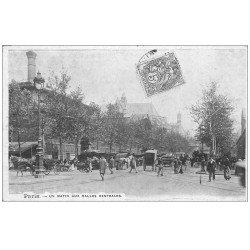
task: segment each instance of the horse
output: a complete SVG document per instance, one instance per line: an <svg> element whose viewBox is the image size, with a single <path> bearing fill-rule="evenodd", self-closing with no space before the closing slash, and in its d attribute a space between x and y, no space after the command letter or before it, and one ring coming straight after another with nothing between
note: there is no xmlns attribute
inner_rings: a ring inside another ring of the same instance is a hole
<svg viewBox="0 0 250 250"><path fill-rule="evenodd" d="M23 172L25 172L30 171L32 175L32 172L33 174L35 167L34 169L33 162L27 159L21 158L22 157L11 156L11 158L10 159L13 164L14 168L17 172L17 177L19 172L21 172L22 176L23 176Z"/></svg>

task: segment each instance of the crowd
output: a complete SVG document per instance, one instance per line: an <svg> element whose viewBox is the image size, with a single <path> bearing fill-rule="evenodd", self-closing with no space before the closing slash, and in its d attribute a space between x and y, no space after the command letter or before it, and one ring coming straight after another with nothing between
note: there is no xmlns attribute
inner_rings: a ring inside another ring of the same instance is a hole
<svg viewBox="0 0 250 250"><path fill-rule="evenodd" d="M100 158L95 156L91 157L87 157L84 161L78 161L77 159L60 161L59 163L69 167L69 169L74 170L76 167L79 171L80 168L84 168L85 172L92 172L93 168L95 169L99 169L101 180L103 180L107 169L109 170L110 174L114 174L114 169L120 169L126 166L127 170L129 167L129 174L134 170L138 174L138 165L146 165L145 157L141 158L137 158L134 154L128 153L126 157L117 159L113 155L105 158L103 154ZM224 178L229 181L231 177L231 169L232 163L228 157L226 156L221 157L219 160L211 155L202 154L198 151L194 151L191 157L186 154L182 154L179 156L171 156L171 161L170 165L172 166L175 174L183 174L187 167L187 163L190 163L192 168L195 163L199 163L201 167L201 171L208 172L209 174L209 181L215 180L215 173L217 169L223 168L224 174ZM152 170L157 169L157 176L163 176L163 168L167 166L166 159L163 154L163 156L158 156L153 163ZM13 157L11 157L10 163L15 162ZM46 166L46 163L43 164Z"/></svg>

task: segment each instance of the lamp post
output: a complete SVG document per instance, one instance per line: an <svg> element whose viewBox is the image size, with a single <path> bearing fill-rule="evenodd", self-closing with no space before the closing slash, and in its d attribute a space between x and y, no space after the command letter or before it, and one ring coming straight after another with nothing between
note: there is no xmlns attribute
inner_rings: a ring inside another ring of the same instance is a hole
<svg viewBox="0 0 250 250"><path fill-rule="evenodd" d="M37 151L36 158L36 163L38 168L36 171L35 178L41 177L45 176L43 174L44 167L43 169L43 151L42 142L41 123L41 118L40 99L40 92L42 88L45 81L43 77L42 79L41 73L38 71L37 75L34 79L34 84L37 90L38 98L38 131L39 131L38 135L39 135Z"/></svg>

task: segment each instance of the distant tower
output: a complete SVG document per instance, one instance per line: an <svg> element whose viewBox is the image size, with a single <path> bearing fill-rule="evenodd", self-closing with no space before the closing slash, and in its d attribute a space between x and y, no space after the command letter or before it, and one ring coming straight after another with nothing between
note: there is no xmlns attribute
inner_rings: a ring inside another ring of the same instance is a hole
<svg viewBox="0 0 250 250"><path fill-rule="evenodd" d="M36 53L32 51L29 51L27 52L26 53L28 60L28 82L32 82L33 84L33 81L36 75L36 60L35 62L37 54Z"/></svg>
<svg viewBox="0 0 250 250"><path fill-rule="evenodd" d="M244 108L242 109L241 120L241 133L243 133L246 128L246 113Z"/></svg>
<svg viewBox="0 0 250 250"><path fill-rule="evenodd" d="M120 101L121 106L124 113L126 112L127 100L126 95L125 97L125 93L123 93Z"/></svg>
<svg viewBox="0 0 250 250"><path fill-rule="evenodd" d="M127 99L125 95L125 93L123 93L121 98L121 102L124 104L125 108L127 104Z"/></svg>
<svg viewBox="0 0 250 250"><path fill-rule="evenodd" d="M180 125L181 123L181 114L182 113L178 112L177 117L177 124Z"/></svg>

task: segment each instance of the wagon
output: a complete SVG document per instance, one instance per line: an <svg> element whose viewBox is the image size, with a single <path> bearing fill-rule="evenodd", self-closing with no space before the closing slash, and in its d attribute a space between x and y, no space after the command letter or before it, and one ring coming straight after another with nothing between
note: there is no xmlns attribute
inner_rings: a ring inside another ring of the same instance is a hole
<svg viewBox="0 0 250 250"><path fill-rule="evenodd" d="M244 187L247 185L245 184L246 180L246 162L244 159L243 161L239 161L235 163L235 175L240 177L240 182L243 187Z"/></svg>
<svg viewBox="0 0 250 250"><path fill-rule="evenodd" d="M23 172L28 172L32 175L34 175L35 171L35 162L32 161L24 158L13 156L10 158L10 162L13 167L11 167L11 170L17 171L17 177L20 171L23 177Z"/></svg>
<svg viewBox="0 0 250 250"><path fill-rule="evenodd" d="M88 164L86 160L82 162L77 162L76 166L77 168L77 170L81 171L79 172L84 172L88 173L90 170L89 164Z"/></svg>
<svg viewBox="0 0 250 250"><path fill-rule="evenodd" d="M166 155L168 154L164 155L161 157L162 161L164 167L171 167L173 162L173 155L171 154Z"/></svg>
<svg viewBox="0 0 250 250"><path fill-rule="evenodd" d="M143 168L144 172L149 165L152 169L153 172L155 169L155 165L157 157L157 150L147 150L144 154Z"/></svg>
<svg viewBox="0 0 250 250"><path fill-rule="evenodd" d="M114 157L116 170L120 170L123 169L123 168L125 164L128 168L128 163L125 158L127 158L128 154L129 153L118 153L117 155L116 153L115 159Z"/></svg>

